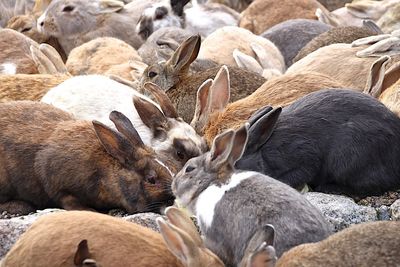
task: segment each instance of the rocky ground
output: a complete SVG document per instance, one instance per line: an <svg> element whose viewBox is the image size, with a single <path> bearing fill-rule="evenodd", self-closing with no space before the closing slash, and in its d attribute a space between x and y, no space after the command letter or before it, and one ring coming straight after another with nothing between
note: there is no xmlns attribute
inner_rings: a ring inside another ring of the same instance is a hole
<svg viewBox="0 0 400 267"><path fill-rule="evenodd" d="M307 199L322 211L326 218L332 225L332 229L336 232L353 224L371 221L382 220L400 220L400 190L395 192L390 192L378 197L369 197L355 201L348 197L336 195L331 195L315 192L308 192L304 194ZM56 209L47 209L33 214L22 216L10 214L3 212L0 216L0 259L4 256L22 233L40 216L53 212L61 212L64 210ZM129 215L120 210L111 210L109 214L150 228L154 230L159 231L155 219L161 215L152 213L145 213Z"/></svg>

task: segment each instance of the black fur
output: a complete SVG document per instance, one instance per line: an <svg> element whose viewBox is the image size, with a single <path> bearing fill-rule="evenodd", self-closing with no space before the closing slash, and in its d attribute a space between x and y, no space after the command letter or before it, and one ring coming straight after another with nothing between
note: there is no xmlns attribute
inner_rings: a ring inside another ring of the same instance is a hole
<svg viewBox="0 0 400 267"><path fill-rule="evenodd" d="M389 190L400 188L400 119L377 100L365 94L349 90L328 89L309 94L283 109L272 134L268 140L261 140L254 123L250 128L248 145L241 160L237 162L236 167L241 169L259 171L297 188L307 184L317 191L343 193L353 196L377 195ZM259 119L267 123L270 113ZM263 125L259 122L257 128Z"/></svg>

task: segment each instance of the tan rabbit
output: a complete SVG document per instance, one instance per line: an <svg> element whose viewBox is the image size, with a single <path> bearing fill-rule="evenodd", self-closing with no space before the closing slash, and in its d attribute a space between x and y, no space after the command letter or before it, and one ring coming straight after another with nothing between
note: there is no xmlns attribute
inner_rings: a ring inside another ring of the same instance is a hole
<svg viewBox="0 0 400 267"><path fill-rule="evenodd" d="M31 47L32 57L40 74L34 74L0 75L0 102L5 102L15 100L29 100L38 101L46 94L49 89L58 85L64 81L72 77L67 71L65 66L56 50L50 46L45 44L41 44L38 49L34 46Z"/></svg>
<svg viewBox="0 0 400 267"><path fill-rule="evenodd" d="M186 122L190 122L193 116L196 99L196 93L199 86L206 80L214 77L220 69L220 67L215 67L201 72L193 73L189 73L189 66L196 58L200 49L200 36L196 35L184 41L168 61L149 66L144 72L141 81L142 86L148 82L152 82L160 86L167 94L177 109L178 113ZM235 67L230 67L229 69L232 75L231 84L231 100L234 101L242 98L252 93L266 81L261 75Z"/></svg>
<svg viewBox="0 0 400 267"><path fill-rule="evenodd" d="M110 112L110 118L114 123L118 131L112 129L97 121L76 120L71 114L44 103L25 101L14 101L0 104L0 130L2 134L0 140L0 211L22 214L47 207L60 207L68 210L75 209L108 210L114 208L121 208L131 213L150 211L159 212L161 207L173 199L170 188L173 173L166 167L168 160L155 154L153 149L145 145L128 118L116 111Z"/></svg>
<svg viewBox="0 0 400 267"><path fill-rule="evenodd" d="M370 75L367 82L364 92L373 96L379 99L382 103L386 105L389 109L400 117L400 62L398 62L391 67L387 71L386 68L390 60L390 56L383 56L376 61L371 67Z"/></svg>
<svg viewBox="0 0 400 267"><path fill-rule="evenodd" d="M371 222L354 225L331 236L324 240L319 242L300 245L283 254L281 258L276 262L276 267L317 267L322 266L329 267L344 266L342 267L363 266L398 266L400 259L400 254L397 248L400 247L400 222L392 221L382 221L378 222ZM271 250L270 257L274 256L273 250Z"/></svg>
<svg viewBox="0 0 400 267"><path fill-rule="evenodd" d="M41 217L27 230L8 253L4 259L2 267L15 266L25 267L54 266L100 266L104 267L111 266L122 266L193 267L224 267L223 263L215 254L205 247L197 230L190 218L182 211L174 207L166 208L167 221L160 217L156 220L160 229L161 235L145 227L106 215L84 211L71 211L57 213ZM256 263L267 256L269 252L259 243L253 241L252 247L248 247L245 262L249 264L239 267L261 267L265 265ZM53 246L57 240L61 240L59 246ZM254 241L260 241L255 237Z"/></svg>
<svg viewBox="0 0 400 267"><path fill-rule="evenodd" d="M264 84L252 94L244 98L228 104L230 95L229 74L226 69L222 69L215 78L214 80L208 80L202 84L198 90L195 114L191 124L199 134L204 134L208 144L212 144L213 138L227 129L237 129L247 121L254 112L267 105L276 106L287 106L299 98L309 93L326 88L342 88L343 86L338 82L325 75L313 72L303 72L291 74L286 74L268 81Z"/></svg>

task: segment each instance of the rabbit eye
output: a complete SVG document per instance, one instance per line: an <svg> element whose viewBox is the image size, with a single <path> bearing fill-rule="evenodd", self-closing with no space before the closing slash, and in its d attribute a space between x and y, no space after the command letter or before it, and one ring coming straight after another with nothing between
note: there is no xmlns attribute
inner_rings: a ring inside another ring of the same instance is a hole
<svg viewBox="0 0 400 267"><path fill-rule="evenodd" d="M184 153L178 150L176 153L178 157L179 157L182 161L185 157Z"/></svg>
<svg viewBox="0 0 400 267"><path fill-rule="evenodd" d="M28 28L23 28L21 31L21 33L29 31L33 28L31 27L26 27Z"/></svg>
<svg viewBox="0 0 400 267"><path fill-rule="evenodd" d="M72 6L65 6L62 11L65 12L72 12L74 9L74 7Z"/></svg>
<svg viewBox="0 0 400 267"><path fill-rule="evenodd" d="M152 78L158 75L157 74L157 73L152 71L151 70L148 74L149 77Z"/></svg>
<svg viewBox="0 0 400 267"><path fill-rule="evenodd" d="M192 166L188 166L185 171L187 173L188 173L194 170L196 168Z"/></svg>

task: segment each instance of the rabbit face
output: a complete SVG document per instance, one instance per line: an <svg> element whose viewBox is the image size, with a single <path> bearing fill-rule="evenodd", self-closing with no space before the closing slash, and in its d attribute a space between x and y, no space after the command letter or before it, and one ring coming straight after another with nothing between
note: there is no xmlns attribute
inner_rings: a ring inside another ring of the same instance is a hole
<svg viewBox="0 0 400 267"><path fill-rule="evenodd" d="M13 29L25 35L39 43L43 43L47 40L47 36L38 32L36 21L35 17L31 15L18 15L20 16L16 16L9 20L8 25L7 23L7 28Z"/></svg>
<svg viewBox="0 0 400 267"><path fill-rule="evenodd" d="M44 13L39 18L37 22L37 27L39 32L56 37L64 37L66 36L71 37L88 31L92 29L96 26L96 16L102 12L101 4L96 1L66 0L57 0L52 2Z"/></svg>
<svg viewBox="0 0 400 267"><path fill-rule="evenodd" d="M144 83L151 82L158 85L159 86L165 91L166 91L171 88L179 82L179 78L176 74L175 76L175 71L166 63L168 62L161 62L150 66L146 68L141 79L141 86L143 87Z"/></svg>

